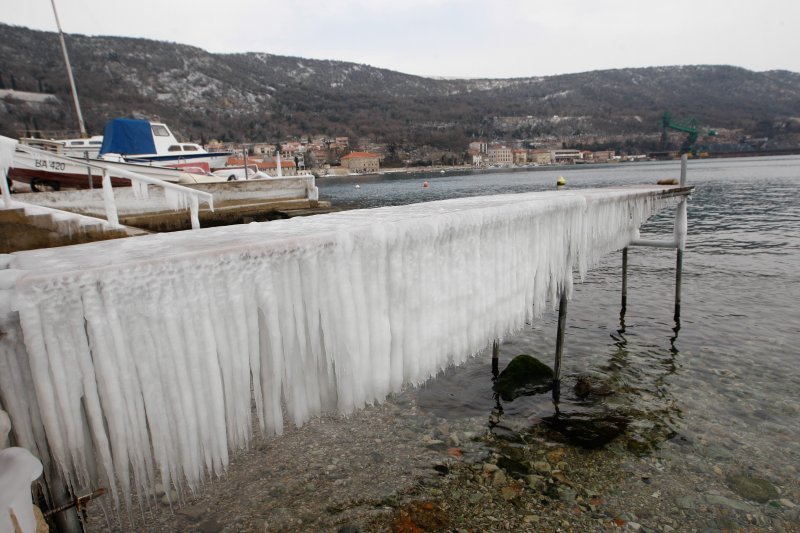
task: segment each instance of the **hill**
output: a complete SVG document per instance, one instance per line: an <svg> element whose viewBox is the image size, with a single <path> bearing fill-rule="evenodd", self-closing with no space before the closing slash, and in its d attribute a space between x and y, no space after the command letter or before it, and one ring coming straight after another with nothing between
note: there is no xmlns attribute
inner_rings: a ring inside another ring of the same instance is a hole
<svg viewBox="0 0 800 533"><path fill-rule="evenodd" d="M141 39L68 35L66 39L84 115L91 133L101 133L106 120L122 115L162 119L187 140L271 141L304 134L336 135L381 142L436 146L461 151L471 138L516 139L598 145L639 138L639 143L657 140L660 115L667 109L675 116L693 116L703 125L740 136L768 137L776 142L795 146L800 135L800 74L786 71L755 72L736 67L700 65L609 70L535 78L446 80L426 78L348 62L314 60L261 53L213 54L192 46ZM17 137L26 130L76 130L76 121L57 34L0 24L0 88L52 94L57 98L34 101L5 96L0 102L0 134Z"/></svg>

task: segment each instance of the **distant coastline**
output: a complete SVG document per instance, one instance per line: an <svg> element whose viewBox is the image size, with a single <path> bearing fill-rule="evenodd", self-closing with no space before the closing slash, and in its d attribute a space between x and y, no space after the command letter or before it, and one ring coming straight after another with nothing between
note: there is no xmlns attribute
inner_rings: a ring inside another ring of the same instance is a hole
<svg viewBox="0 0 800 533"><path fill-rule="evenodd" d="M425 166L401 168L386 168L373 173L360 173L337 175L333 174L316 176L317 179L328 181L353 180L364 178L398 175L407 176L413 175L428 176L442 174L448 175L459 174L475 174L525 172L554 171L572 171L605 168L622 165L626 166L656 163L677 162L679 159L666 159L660 160L651 159L642 161L606 163L571 164L503 167L476 167L471 165L451 166ZM760 157L774 157L800 155L800 148L794 149L768 151L719 153L693 160L702 161L716 159L751 158Z"/></svg>

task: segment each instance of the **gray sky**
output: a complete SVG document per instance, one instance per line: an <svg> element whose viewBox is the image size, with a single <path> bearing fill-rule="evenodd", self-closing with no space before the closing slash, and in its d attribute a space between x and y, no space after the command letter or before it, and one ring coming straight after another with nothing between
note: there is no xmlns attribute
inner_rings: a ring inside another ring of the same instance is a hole
<svg viewBox="0 0 800 533"><path fill-rule="evenodd" d="M780 69L800 72L800 3L796 0L590 0L325 0L55 0L64 32L139 37L193 45L212 52L261 52L310 58L350 61L422 76L507 78L558 74L613 68L690 64L730 64L758 71ZM50 0L0 0L0 22L53 31L56 27Z"/></svg>

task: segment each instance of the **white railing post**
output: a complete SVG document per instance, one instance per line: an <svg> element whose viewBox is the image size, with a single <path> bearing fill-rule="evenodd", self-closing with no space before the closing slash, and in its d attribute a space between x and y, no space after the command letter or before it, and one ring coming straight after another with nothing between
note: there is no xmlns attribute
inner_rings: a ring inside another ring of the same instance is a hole
<svg viewBox="0 0 800 533"><path fill-rule="evenodd" d="M138 185L145 190L148 184L158 186L165 190L165 196L168 191L182 195L188 195L189 201L192 229L199 229L199 205L200 199L204 200L212 211L214 210L213 195L207 192L195 190L181 185L142 175L135 172L115 167L110 167L100 160L90 162L75 158L55 154L28 146L20 146L21 150L29 155L36 155L54 160L87 167L90 171L96 169L102 172L103 195L107 219L111 226L120 227L109 171L113 171L116 176L129 179L134 187ZM16 141L0 136L0 149L6 148L10 143L7 141L13 141L16 147ZM0 164L5 164L4 160L8 159L8 166L12 165L14 149L7 158L0 153ZM187 203L183 201L180 207L185 208Z"/></svg>
<svg viewBox="0 0 800 533"><path fill-rule="evenodd" d="M199 203L198 198L195 194L190 197L190 213L191 225L192 229L200 229L199 214Z"/></svg>
<svg viewBox="0 0 800 533"><path fill-rule="evenodd" d="M3 170L0 173L0 179L3 183L0 183L0 190L2 190L2 194L4 202L5 207L10 209L12 207L12 203L10 191L8 184L7 177L7 171L5 167L1 166L0 167Z"/></svg>
<svg viewBox="0 0 800 533"><path fill-rule="evenodd" d="M682 188L686 185L687 173L687 168L688 154L683 154L681 157L681 162L680 181L679 183Z"/></svg>
<svg viewBox="0 0 800 533"><path fill-rule="evenodd" d="M7 179L8 174L8 170L12 165L17 144L16 140L4 137L0 137L0 180L3 180L0 184L5 207L12 208L12 202L10 190Z"/></svg>
<svg viewBox="0 0 800 533"><path fill-rule="evenodd" d="M105 204L106 218L110 225L115 228L120 227L111 180L107 169L103 169L102 183L104 203Z"/></svg>

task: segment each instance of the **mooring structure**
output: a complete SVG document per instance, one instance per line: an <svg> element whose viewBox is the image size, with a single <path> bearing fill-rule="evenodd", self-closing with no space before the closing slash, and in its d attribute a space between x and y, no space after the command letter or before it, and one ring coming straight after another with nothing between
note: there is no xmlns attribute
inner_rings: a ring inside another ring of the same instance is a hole
<svg viewBox="0 0 800 533"><path fill-rule="evenodd" d="M349 413L408 385L418 384L492 346L493 356L499 351L499 339L521 329L549 305L560 302L556 378L560 376L567 308L575 274L582 275L605 254L643 244L638 228L659 210L678 205L674 246L682 252L686 229L686 201L691 189L683 184L551 191L454 199L411 205L341 212L311 217L147 236L11 254L0 258L0 305L3 334L0 347L0 402L11 418L13 443L32 452L45 463L44 474L63 479L79 495L107 487L115 503L130 502L131 493L150 494L155 483L198 491L205 477L225 472L230 452L247 446L254 431L280 435L286 422L299 425L328 408Z"/></svg>
<svg viewBox="0 0 800 533"><path fill-rule="evenodd" d="M682 196L677 205L673 230L673 240L652 240L640 238L638 228L629 244L622 249L621 314L621 320L624 316L627 308L628 246L635 246L672 249L676 249L675 289L674 294L674 321L679 328L680 318L683 258L688 230L687 204L689 195L694 188L687 188L687 165L688 155L683 153L681 157L680 178L678 184L679 188L678 193ZM562 291L559 298L555 353L553 368L554 377L553 382L553 398L555 402L559 402L560 390L560 377L565 341L565 335L567 322L568 296L566 291ZM496 338L493 342L492 349L492 373L496 376L498 372L500 339Z"/></svg>

